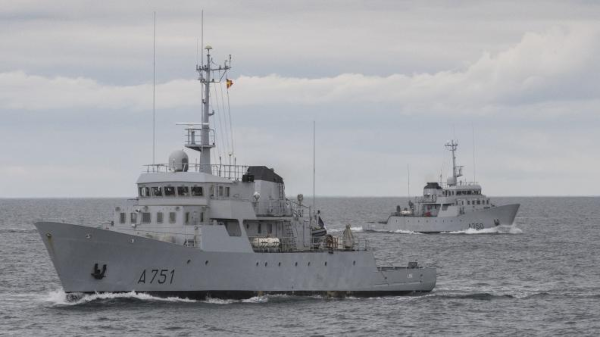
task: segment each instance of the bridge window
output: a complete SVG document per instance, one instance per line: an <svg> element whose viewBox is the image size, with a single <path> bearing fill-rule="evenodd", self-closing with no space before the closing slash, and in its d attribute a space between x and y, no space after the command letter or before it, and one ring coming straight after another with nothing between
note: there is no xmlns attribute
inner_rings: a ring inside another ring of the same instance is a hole
<svg viewBox="0 0 600 337"><path fill-rule="evenodd" d="M223 186L219 186L218 189L218 193L219 197L222 197L223 195Z"/></svg>
<svg viewBox="0 0 600 337"><path fill-rule="evenodd" d="M163 223L163 213L161 212L157 212L157 223Z"/></svg>
<svg viewBox="0 0 600 337"><path fill-rule="evenodd" d="M229 197L230 195L230 187L226 187L225 190L225 197Z"/></svg>
<svg viewBox="0 0 600 337"><path fill-rule="evenodd" d="M178 186L177 189L178 196L183 197L188 197L189 195L189 187L187 186Z"/></svg>
<svg viewBox="0 0 600 337"><path fill-rule="evenodd" d="M160 187L152 187L152 194L153 196L158 197L162 196L162 188Z"/></svg>
<svg viewBox="0 0 600 337"><path fill-rule="evenodd" d="M200 186L194 186L191 188L191 192L192 196L203 196L203 188Z"/></svg>
<svg viewBox="0 0 600 337"><path fill-rule="evenodd" d="M131 213L130 214L130 222L133 224L137 222L137 213L133 212Z"/></svg>
<svg viewBox="0 0 600 337"><path fill-rule="evenodd" d="M151 213L147 212L143 212L142 215L142 223L150 223L151 221Z"/></svg>
<svg viewBox="0 0 600 337"><path fill-rule="evenodd" d="M273 227L271 223L269 223L268 226L267 230L268 234L271 234L273 230Z"/></svg>
<svg viewBox="0 0 600 337"><path fill-rule="evenodd" d="M470 201L468 199L467 201L467 205L470 205Z"/></svg>
<svg viewBox="0 0 600 337"><path fill-rule="evenodd" d="M120 214L120 223L122 224L126 223L126 213L122 212Z"/></svg>
<svg viewBox="0 0 600 337"><path fill-rule="evenodd" d="M143 198L151 196L150 195L150 191L148 187L140 187L139 190L139 196Z"/></svg>
<svg viewBox="0 0 600 337"><path fill-rule="evenodd" d="M167 197L175 197L176 193L175 191L175 187L171 186L165 186L164 189L164 195Z"/></svg>
<svg viewBox="0 0 600 337"><path fill-rule="evenodd" d="M258 228L257 233L260 234L261 234L262 230L262 226L260 222L258 225Z"/></svg>
<svg viewBox="0 0 600 337"><path fill-rule="evenodd" d="M185 214L185 222L186 224L189 223L190 219L190 214L191 213L187 212Z"/></svg>
<svg viewBox="0 0 600 337"><path fill-rule="evenodd" d="M169 222L171 223L175 223L177 218L177 213L175 212L170 212L169 215Z"/></svg>

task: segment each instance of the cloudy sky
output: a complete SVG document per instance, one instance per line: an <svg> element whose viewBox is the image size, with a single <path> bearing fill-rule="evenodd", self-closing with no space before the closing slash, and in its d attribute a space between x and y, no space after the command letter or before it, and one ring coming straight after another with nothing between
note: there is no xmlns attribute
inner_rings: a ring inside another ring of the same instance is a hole
<svg viewBox="0 0 600 337"><path fill-rule="evenodd" d="M183 148L183 131L175 122L200 120L200 88L195 71L201 12L205 13L204 41L212 46L214 59L223 62L231 53L234 67L228 76L236 82L229 92L235 155L239 164L270 166L285 178L288 195L312 192L312 122L317 124L317 195L344 196L401 196L407 194L407 165L410 169L411 194L419 193L424 183L449 174L450 154L442 145L451 138L459 140L458 162L465 167L466 179L480 181L486 194L494 196L599 195L600 141L600 2L590 1L226 1L0 1L0 197L127 197L136 194L135 182L144 165L152 162L152 84L153 12L157 13L156 49L157 162L166 162L171 151ZM227 157L231 150L231 135L223 132L219 150L214 153ZM213 121L216 127L225 122L223 103Z"/></svg>

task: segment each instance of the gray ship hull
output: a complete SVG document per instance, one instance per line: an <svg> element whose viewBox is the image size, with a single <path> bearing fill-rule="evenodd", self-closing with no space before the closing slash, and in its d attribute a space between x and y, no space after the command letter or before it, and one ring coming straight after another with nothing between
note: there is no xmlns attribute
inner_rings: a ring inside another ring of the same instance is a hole
<svg viewBox="0 0 600 337"><path fill-rule="evenodd" d="M512 225L519 208L520 204L511 204L467 213L453 217L431 217L401 216L391 215L385 223L375 224L366 228L369 230L398 231L409 231L423 233L436 233L462 231L470 229L481 230L490 228L494 228L501 225Z"/></svg>
<svg viewBox="0 0 600 337"><path fill-rule="evenodd" d="M195 248L117 232L72 224L49 222L40 222L35 224L48 251L66 293L121 292L135 291L165 296L176 296L192 298L218 297L223 298L246 298L262 294L285 293L301 295L320 294L335 296L366 296L399 295L432 291L436 282L436 272L434 268L414 268L400 267L378 268L371 251L358 251L263 253L209 252Z"/></svg>

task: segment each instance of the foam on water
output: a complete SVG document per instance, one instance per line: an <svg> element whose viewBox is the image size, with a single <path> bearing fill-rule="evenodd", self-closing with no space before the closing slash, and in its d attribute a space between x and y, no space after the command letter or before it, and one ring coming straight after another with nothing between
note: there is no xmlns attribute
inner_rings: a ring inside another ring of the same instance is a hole
<svg viewBox="0 0 600 337"><path fill-rule="evenodd" d="M107 293L85 294L67 294L62 290L56 290L50 292L43 300L44 302L48 302L53 305L64 306L79 305L96 301L118 299L135 299L145 301L174 302L192 303L197 301L188 299L175 297L169 297L165 298L153 296L145 293L138 293L134 291L125 293Z"/></svg>
<svg viewBox="0 0 600 337"><path fill-rule="evenodd" d="M491 228L477 229L471 228L464 230L449 232L447 233L452 234L521 234L524 232L514 224L509 226L507 225L503 225L496 227Z"/></svg>
<svg viewBox="0 0 600 337"><path fill-rule="evenodd" d="M170 302L177 303L202 303L220 305L247 303L252 303L256 304L269 302L270 298L281 298L286 299L291 296L286 295L271 295L257 296L246 299L239 300L215 298L210 297L202 301L198 301L185 298L173 297L158 297L143 293L134 292L122 293L107 293L85 294L78 293L68 294L61 290L56 290L45 295L41 300L54 306L71 306L84 304L97 301L120 299L132 299L144 301ZM315 297L321 298L319 295Z"/></svg>
<svg viewBox="0 0 600 337"><path fill-rule="evenodd" d="M330 228L332 229L327 229L328 233L344 232L345 228ZM356 227L351 227L351 230L354 232L363 232L364 230L362 226L358 226Z"/></svg>
<svg viewBox="0 0 600 337"><path fill-rule="evenodd" d="M368 231L372 232L385 233L407 234L423 234L421 233L408 230L401 230L403 229L395 230L388 230L384 229L370 228Z"/></svg>
<svg viewBox="0 0 600 337"><path fill-rule="evenodd" d="M246 299L238 300L231 299L211 298L207 298L204 302L203 300L204 303L222 305L241 303L267 303L269 300L269 296L275 296L273 295L268 295L266 296L257 296Z"/></svg>
<svg viewBox="0 0 600 337"><path fill-rule="evenodd" d="M400 229L395 231L390 231L394 233L407 234L424 234L422 233L416 232L408 230L403 230Z"/></svg>
<svg viewBox="0 0 600 337"><path fill-rule="evenodd" d="M231 299L210 298L209 298L202 302L210 304L224 305L229 304L238 303L239 301Z"/></svg>
<svg viewBox="0 0 600 337"><path fill-rule="evenodd" d="M241 302L244 303L267 303L269 300L268 296L256 296L251 298L242 300Z"/></svg>

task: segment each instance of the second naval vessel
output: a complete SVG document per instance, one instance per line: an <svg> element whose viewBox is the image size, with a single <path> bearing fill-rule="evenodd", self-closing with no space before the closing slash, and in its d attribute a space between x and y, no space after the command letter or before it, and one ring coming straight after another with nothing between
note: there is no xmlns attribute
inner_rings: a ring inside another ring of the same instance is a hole
<svg viewBox="0 0 600 337"><path fill-rule="evenodd" d="M512 225L519 208L520 204L513 204L498 206L492 203L490 199L483 194L481 186L474 182L469 182L459 179L462 175L463 166L456 166L456 152L458 145L458 141L452 140L445 145L452 154L452 175L448 179L446 184L439 182L428 182L423 190L423 196L417 197L413 200L409 200L407 207L396 206L396 211L390 214L387 220L366 226L366 230L399 231L406 231L424 233L452 232L470 230L481 230L497 227L501 225Z"/></svg>
<svg viewBox="0 0 600 337"><path fill-rule="evenodd" d="M278 293L302 295L319 294L330 296L372 296L409 294L432 291L436 283L436 269L421 266L413 261L404 266L378 266L373 253L366 240L354 238L348 227L341 239L327 234L318 212L303 203L302 194L294 200L286 198L284 180L273 168L211 163L211 151L215 146L215 130L210 128L209 117L214 114L209 103L211 96L210 86L227 82L227 89L233 82L225 77L232 61L216 67L211 55L211 48L206 46L206 63L196 68L203 88L202 120L198 123L186 123L186 148L200 153L199 163L193 164L184 150L175 151L170 156L167 164L150 164L137 180L138 196L126 206L115 207L112 221L97 226L93 224L81 225L45 220L35 224L45 245L66 293L140 292L158 295L202 299L208 297L231 298L246 298L264 294Z"/></svg>

